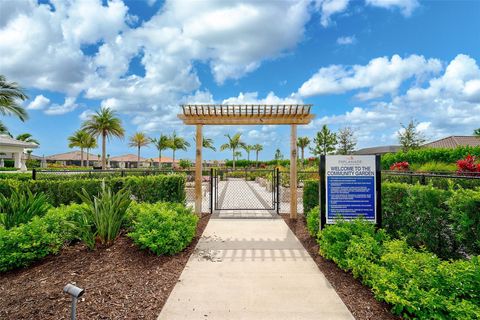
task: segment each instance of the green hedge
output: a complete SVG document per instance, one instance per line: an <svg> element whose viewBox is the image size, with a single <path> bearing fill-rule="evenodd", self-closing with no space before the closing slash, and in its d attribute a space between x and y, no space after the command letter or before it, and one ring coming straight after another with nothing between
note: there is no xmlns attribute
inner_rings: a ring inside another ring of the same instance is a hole
<svg viewBox="0 0 480 320"><path fill-rule="evenodd" d="M413 184L420 184L431 185L437 188L444 189L452 189L450 188L459 189L457 188L471 189L480 188L480 179L457 178L453 179L454 178L434 177L424 177L424 178L417 176L402 176L384 173L382 175L382 182L395 182Z"/></svg>
<svg viewBox="0 0 480 320"><path fill-rule="evenodd" d="M406 319L480 319L480 260L477 255L470 260L442 261L436 255L426 251L419 251L411 247L403 240L391 240L383 230L376 232L373 225L364 221L354 221L352 222L341 222L327 227L319 233L320 255L332 260L344 270L351 271L356 278L360 278L365 285L371 287L376 299L392 304L392 312Z"/></svg>
<svg viewBox="0 0 480 320"><path fill-rule="evenodd" d="M429 185L412 185L401 183L391 183L383 182L382 187L382 226L391 235L395 237L405 237L408 243L416 247L424 246L442 258L453 258L466 254L480 254L480 190L447 190L439 189ZM318 200L318 180L305 181L304 196L304 209L308 216L309 211L319 204Z"/></svg>
<svg viewBox="0 0 480 320"><path fill-rule="evenodd" d="M312 237L317 237L317 235L319 231L320 226L319 211L320 209L318 205L310 210L306 213L306 220L307 228L309 232Z"/></svg>
<svg viewBox="0 0 480 320"><path fill-rule="evenodd" d="M306 180L305 182L304 180L303 201L303 208L305 213L309 212L311 210L315 207L319 205L319 181L317 180Z"/></svg>
<svg viewBox="0 0 480 320"><path fill-rule="evenodd" d="M475 156L480 157L480 146L473 147L469 146L463 146L452 149L450 148L425 148L403 152L391 153L382 155L382 168L387 171L393 163L405 161L411 164L424 164L429 162L433 162L454 163L470 154Z"/></svg>
<svg viewBox="0 0 480 320"><path fill-rule="evenodd" d="M0 272L7 271L16 268L25 266L50 254L57 253L65 242L72 241L75 237L75 228L72 222L82 206L77 204L69 206L62 206L58 208L50 209L45 216L41 217L36 216L29 222L7 230L0 226Z"/></svg>
<svg viewBox="0 0 480 320"><path fill-rule="evenodd" d="M172 255L178 253L188 246L195 236L198 219L197 215L193 214L192 210L181 204L175 203L160 203L150 204L145 203L141 204L132 204L128 211L127 215L131 221L131 226L132 230L128 235L138 245L143 249L147 249L158 255Z"/></svg>
<svg viewBox="0 0 480 320"><path fill-rule="evenodd" d="M154 176L142 176L120 177L105 179L79 179L57 180L34 180L22 181L14 179L6 179L0 180L0 192L7 196L11 195L11 190L18 189L28 188L35 193L45 193L53 206L58 206L62 204L68 204L72 202L78 203L82 202L77 193L84 188L89 194L94 195L98 194L101 189L101 184L104 183L115 192L124 187L128 189L137 200L143 202L152 202L163 201L184 203L185 199L185 175L158 175Z"/></svg>

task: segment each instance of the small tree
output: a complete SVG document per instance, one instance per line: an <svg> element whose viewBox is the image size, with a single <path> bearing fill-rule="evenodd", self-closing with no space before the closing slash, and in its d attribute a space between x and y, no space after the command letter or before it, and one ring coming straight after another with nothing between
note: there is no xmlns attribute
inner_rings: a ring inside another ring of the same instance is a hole
<svg viewBox="0 0 480 320"><path fill-rule="evenodd" d="M235 171L235 159L239 157L238 156L237 150L241 148L244 148L245 144L241 139L241 133L236 133L235 135L231 136L228 134L225 135L226 138L227 136L228 142L220 146L220 151L223 151L228 149L232 150L232 156L233 168Z"/></svg>
<svg viewBox="0 0 480 320"><path fill-rule="evenodd" d="M284 158L282 153L281 153L280 149L277 148L274 155L274 159L278 161L280 160L284 160L282 159Z"/></svg>
<svg viewBox="0 0 480 320"><path fill-rule="evenodd" d="M247 155L247 160L249 163L250 159L250 152L254 150L252 145L248 145L246 143L244 147L243 145L243 149L246 151Z"/></svg>
<svg viewBox="0 0 480 320"><path fill-rule="evenodd" d="M129 146L137 148L137 168L140 168L140 155L141 147L147 146L149 145L151 141L145 134L141 132L137 132L132 136L130 138Z"/></svg>
<svg viewBox="0 0 480 320"><path fill-rule="evenodd" d="M172 165L175 166L175 158L176 150L182 150L186 151L189 146L190 148L190 145L184 138L177 136L176 132L174 131L172 135L169 139L168 147L172 150L172 159L173 157Z"/></svg>
<svg viewBox="0 0 480 320"><path fill-rule="evenodd" d="M335 151L335 146L337 142L336 134L331 132L328 128L327 125L323 125L321 131L317 132L316 136L313 141L314 141L314 147L310 149L312 153L316 156L325 155L334 151Z"/></svg>
<svg viewBox="0 0 480 320"><path fill-rule="evenodd" d="M151 142L157 149L159 153L159 168L160 170L162 166L161 159L162 151L168 149L170 144L170 141L168 136L163 134L160 134L159 138L150 138Z"/></svg>
<svg viewBox="0 0 480 320"><path fill-rule="evenodd" d="M252 146L252 151L253 149L256 153L256 165L258 168L258 159L259 151L260 153L263 149L263 146L259 144L256 144Z"/></svg>
<svg viewBox="0 0 480 320"><path fill-rule="evenodd" d="M418 149L421 145L425 143L425 139L423 134L416 129L418 124L415 120L411 120L407 126L401 124L401 128L398 133L399 142L402 147L402 151L406 152L412 149Z"/></svg>
<svg viewBox="0 0 480 320"><path fill-rule="evenodd" d="M181 159L179 162L179 166L183 169L187 169L191 167L192 165L191 161L187 159Z"/></svg>
<svg viewBox="0 0 480 320"><path fill-rule="evenodd" d="M340 129L337 135L338 141L337 149L337 153L341 155L346 155L351 154L354 150L357 142L352 129L353 128L347 127Z"/></svg>
<svg viewBox="0 0 480 320"><path fill-rule="evenodd" d="M304 164L304 152L305 148L307 148L310 143L310 139L307 137L299 137L297 141L297 145L298 147L301 151L301 161L302 167Z"/></svg>

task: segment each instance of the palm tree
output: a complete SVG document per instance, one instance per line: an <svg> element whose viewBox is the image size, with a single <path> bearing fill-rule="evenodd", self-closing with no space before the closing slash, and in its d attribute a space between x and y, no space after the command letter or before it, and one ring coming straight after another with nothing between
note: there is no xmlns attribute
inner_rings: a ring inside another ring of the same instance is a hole
<svg viewBox="0 0 480 320"><path fill-rule="evenodd" d="M117 117L114 111L107 107L103 107L94 114L90 116L90 118L82 124L82 129L91 135L95 137L102 136L102 169L106 169L106 139L111 137L115 137L124 138L124 129L122 126L121 120Z"/></svg>
<svg viewBox="0 0 480 320"><path fill-rule="evenodd" d="M304 164L304 152L305 148L307 148L310 143L310 139L307 137L299 137L297 143L298 148L302 149L301 150L301 161L302 167Z"/></svg>
<svg viewBox="0 0 480 320"><path fill-rule="evenodd" d="M28 133L24 133L17 136L16 139L17 140L23 141L29 143L33 143L38 145L41 144L37 141L39 140L34 139L32 135ZM27 149L26 151L28 155L28 160L30 160L31 159L32 149Z"/></svg>
<svg viewBox="0 0 480 320"><path fill-rule="evenodd" d="M130 141L129 146L132 147L136 147L137 149L137 168L141 167L140 166L140 155L141 147L147 146L151 141L150 140L145 134L141 132L137 132L137 133L130 137Z"/></svg>
<svg viewBox="0 0 480 320"><path fill-rule="evenodd" d="M213 139L204 137L202 141L202 147L208 149L212 149L210 150L216 151L216 148L215 148ZM196 137L193 138L193 139L196 145Z"/></svg>
<svg viewBox="0 0 480 320"><path fill-rule="evenodd" d="M86 142L89 137L91 137L86 131L82 130L76 130L72 136L68 137L69 144L69 148L74 148L76 147L80 148L81 156L81 165L83 168L84 164L84 150Z"/></svg>
<svg viewBox="0 0 480 320"><path fill-rule="evenodd" d="M173 153L173 162L172 164L174 167L175 163L175 154L176 150L182 150L186 151L187 149L190 145L184 138L177 136L175 130L172 135L169 139L169 148L172 149Z"/></svg>
<svg viewBox="0 0 480 320"><path fill-rule="evenodd" d="M5 134L11 136L11 135L6 125L4 125L0 120L0 134Z"/></svg>
<svg viewBox="0 0 480 320"><path fill-rule="evenodd" d="M232 138L228 133L224 136L228 138L228 142L224 144L220 147L220 151L224 151L224 150L228 149L232 150L232 156L233 168L235 171L235 161L236 153L237 149L242 148L244 148L245 144L245 143L241 141L241 133L236 133Z"/></svg>
<svg viewBox="0 0 480 320"><path fill-rule="evenodd" d="M8 115L12 114L17 116L22 122L28 119L28 115L26 111L18 102L18 100L25 101L28 97L23 90L17 83L13 82L8 82L5 76L0 75L0 114L4 115Z"/></svg>
<svg viewBox="0 0 480 320"><path fill-rule="evenodd" d="M86 162L88 168L89 166L89 155L90 149L97 148L97 141L92 135L88 134L88 138L86 138L84 145L85 150L86 148Z"/></svg>
<svg viewBox="0 0 480 320"><path fill-rule="evenodd" d="M258 159L259 151L260 153L263 149L263 146L259 144L256 144L252 146L252 151L253 149L256 153L256 165L258 168Z"/></svg>
<svg viewBox="0 0 480 320"><path fill-rule="evenodd" d="M168 149L170 144L170 141L168 136L166 135L160 134L159 138L154 138L150 139L152 144L156 147L159 153L159 169L160 169L162 165L161 162L161 155L162 151Z"/></svg>
<svg viewBox="0 0 480 320"><path fill-rule="evenodd" d="M250 162L250 152L254 150L252 145L247 145L247 144L242 148L246 151L247 155L247 161Z"/></svg>
<svg viewBox="0 0 480 320"><path fill-rule="evenodd" d="M473 134L479 138L480 138L480 128L478 128L474 130Z"/></svg>

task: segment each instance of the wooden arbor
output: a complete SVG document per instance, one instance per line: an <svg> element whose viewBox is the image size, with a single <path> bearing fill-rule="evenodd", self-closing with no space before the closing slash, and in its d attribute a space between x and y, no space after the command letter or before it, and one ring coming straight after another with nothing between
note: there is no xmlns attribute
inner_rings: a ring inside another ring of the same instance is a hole
<svg viewBox="0 0 480 320"><path fill-rule="evenodd" d="M297 219L297 125L305 125L310 123L314 116L310 113L312 105L296 104L266 105L262 104L246 105L202 105L196 104L190 105L182 105L182 113L177 116L187 125L196 125L196 149L195 172L195 213L201 213L202 207L202 143L203 139L202 132L203 125L291 125L290 153L290 218Z"/></svg>

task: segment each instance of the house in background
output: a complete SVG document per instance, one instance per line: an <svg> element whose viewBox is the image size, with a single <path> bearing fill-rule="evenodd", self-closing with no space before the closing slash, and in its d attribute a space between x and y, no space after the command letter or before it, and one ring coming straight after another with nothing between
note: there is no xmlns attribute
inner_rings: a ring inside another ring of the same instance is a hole
<svg viewBox="0 0 480 320"><path fill-rule="evenodd" d="M107 166L113 168L128 169L133 168L137 168L138 163L137 162L138 158L137 155L131 154L125 154L125 155L110 157L108 160ZM140 157L140 168L145 168L150 166L149 162L146 158Z"/></svg>
<svg viewBox="0 0 480 320"><path fill-rule="evenodd" d="M441 139L424 144L423 147L430 148L455 148L461 146L470 146L474 147L476 146L480 146L480 137L472 136L450 136Z"/></svg>
<svg viewBox="0 0 480 320"><path fill-rule="evenodd" d="M66 166L81 166L81 152L77 150L78 151L74 151L47 156L46 159L47 164L50 163L57 163ZM83 152L84 166L92 166L99 162L99 158L98 155L88 154L88 164L87 161L87 152Z"/></svg>
<svg viewBox="0 0 480 320"><path fill-rule="evenodd" d="M37 148L39 146L36 144L27 142L15 139L6 134L0 134L0 153L7 157L11 157L14 161L14 167L19 169L22 171L26 171L27 169L25 162L26 158L24 154L29 150ZM4 160L3 156L0 160L0 167L4 165Z"/></svg>

